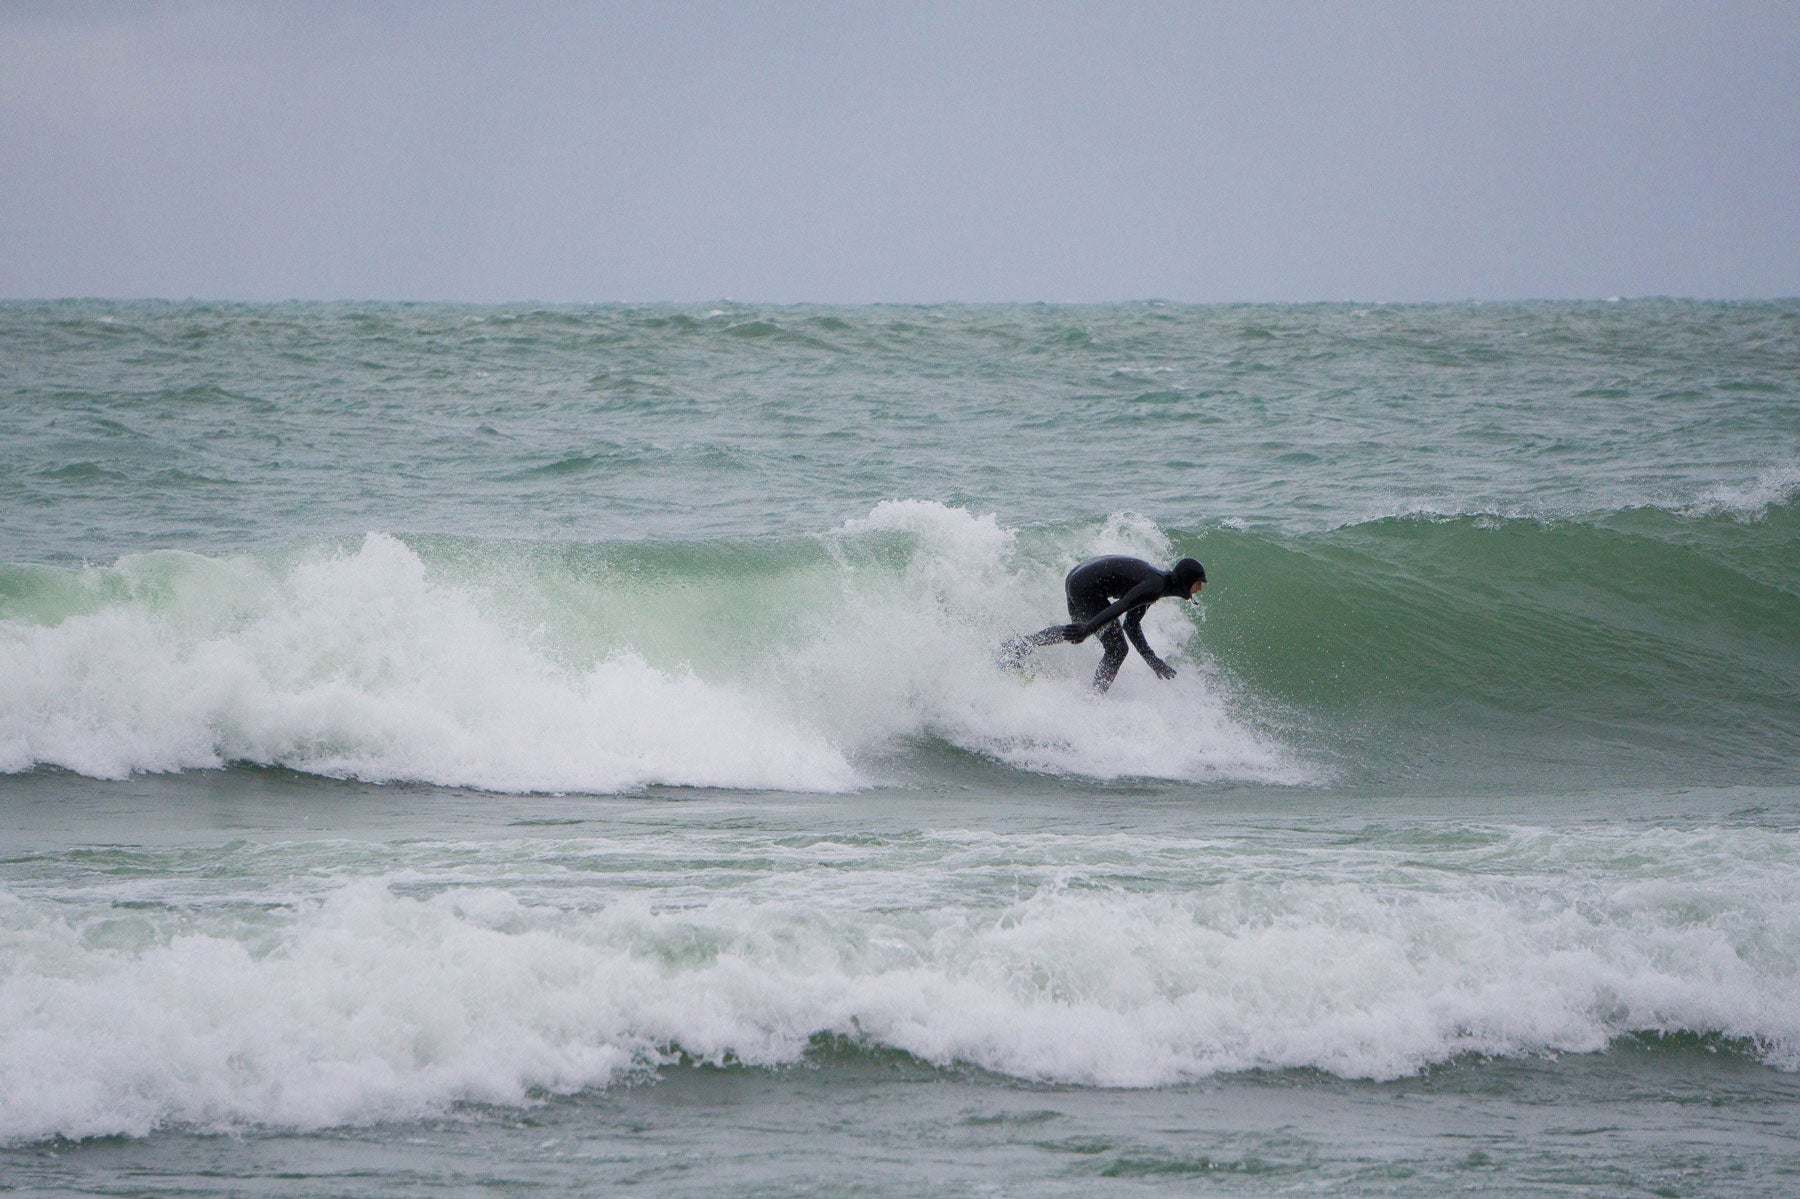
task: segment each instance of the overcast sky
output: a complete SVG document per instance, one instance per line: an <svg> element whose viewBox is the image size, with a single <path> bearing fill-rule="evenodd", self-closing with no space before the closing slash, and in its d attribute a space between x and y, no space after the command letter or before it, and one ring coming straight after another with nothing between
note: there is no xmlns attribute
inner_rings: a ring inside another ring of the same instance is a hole
<svg viewBox="0 0 1800 1199"><path fill-rule="evenodd" d="M1389 300L1636 296L1765 297L1800 295L1800 5L1791 0L1444 3L358 3L0 3L0 296L542 300Z"/></svg>

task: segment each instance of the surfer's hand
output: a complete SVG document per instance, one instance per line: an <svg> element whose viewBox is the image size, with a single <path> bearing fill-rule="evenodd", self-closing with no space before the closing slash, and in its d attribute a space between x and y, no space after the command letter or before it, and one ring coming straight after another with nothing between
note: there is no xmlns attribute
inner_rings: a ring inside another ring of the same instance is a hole
<svg viewBox="0 0 1800 1199"><path fill-rule="evenodd" d="M1150 659L1149 665L1159 678L1166 680L1176 677L1177 671L1159 659Z"/></svg>
<svg viewBox="0 0 1800 1199"><path fill-rule="evenodd" d="M1081 625L1075 624L1064 625L1062 630L1064 638L1068 643L1078 644L1087 638Z"/></svg>

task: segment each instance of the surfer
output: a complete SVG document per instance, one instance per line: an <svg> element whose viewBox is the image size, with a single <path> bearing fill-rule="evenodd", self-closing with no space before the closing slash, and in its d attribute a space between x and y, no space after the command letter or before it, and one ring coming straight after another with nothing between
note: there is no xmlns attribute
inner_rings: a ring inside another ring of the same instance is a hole
<svg viewBox="0 0 1800 1199"><path fill-rule="evenodd" d="M1166 572L1143 560L1124 556L1104 556L1087 561L1072 569L1065 581L1068 609L1074 623L1052 626L1037 633L1010 638L1002 647L1000 661L1005 666L1016 667L1038 646L1063 642L1078 644L1098 632L1105 652L1092 682L1095 690L1103 693L1110 687L1127 654L1127 639L1159 678L1170 679L1177 673L1149 648L1139 624L1148 605L1163 598L1191 599L1199 595L1207 579L1203 565L1193 558L1183 558Z"/></svg>

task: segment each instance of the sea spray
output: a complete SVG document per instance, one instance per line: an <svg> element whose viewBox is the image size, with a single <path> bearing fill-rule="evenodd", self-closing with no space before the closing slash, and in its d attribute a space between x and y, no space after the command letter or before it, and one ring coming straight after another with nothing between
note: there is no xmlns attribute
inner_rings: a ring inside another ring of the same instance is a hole
<svg viewBox="0 0 1800 1199"><path fill-rule="evenodd" d="M879 504L869 517L848 523L832 539L858 597L796 662L796 686L812 689L815 710L855 727L853 738L863 744L925 733L1023 769L1104 779L1127 777L1299 782L1317 773L1246 723L1224 680L1200 665L1191 618L1176 604L1157 605L1145 615L1146 635L1171 651L1190 673L1172 688L1134 667L1105 698L1087 690L1096 655L1089 649L1046 649L1032 660L1029 684L994 669L997 648L1003 637L1068 620L1061 580L1067 568L1098 553L1131 553L1165 561L1171 556L1167 537L1149 521L1125 514L1097 528L1066 530L1020 554L1015 531L1002 529L992 517L910 500ZM900 569L879 570L865 583L868 554L898 535Z"/></svg>

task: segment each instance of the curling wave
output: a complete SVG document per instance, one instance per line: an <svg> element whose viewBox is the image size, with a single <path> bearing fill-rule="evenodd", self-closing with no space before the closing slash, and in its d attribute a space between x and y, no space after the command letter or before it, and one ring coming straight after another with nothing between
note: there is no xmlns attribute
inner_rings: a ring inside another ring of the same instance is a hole
<svg viewBox="0 0 1800 1199"><path fill-rule="evenodd" d="M1061 570L1090 546L1167 554L1167 540L1148 522L1123 520L1076 537L1061 555L1018 555L1015 533L960 509L916 501L888 504L824 537L761 545L550 546L368 536L356 547L317 547L278 557L217 559L172 552L135 555L100 569L12 568L0 584L0 770L55 766L102 778L248 762L373 781L413 780L499 790L616 792L655 784L834 791L866 785L876 764L917 738L942 742L1025 769L1106 778L1304 780L1310 768L1237 715L1225 683L1195 662L1174 688L1130 676L1105 703L1084 692L1082 659L1046 654L1039 679L1025 684L996 670L992 650L1003 635L1054 617ZM1182 613L1153 613L1152 634L1180 650L1194 630Z"/></svg>

